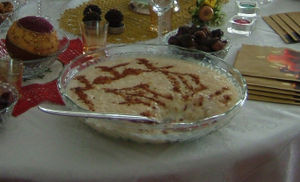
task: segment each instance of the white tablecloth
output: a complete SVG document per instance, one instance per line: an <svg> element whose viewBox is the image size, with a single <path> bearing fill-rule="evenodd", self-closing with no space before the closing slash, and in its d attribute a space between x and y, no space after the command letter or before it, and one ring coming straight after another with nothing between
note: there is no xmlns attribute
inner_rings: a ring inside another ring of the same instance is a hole
<svg viewBox="0 0 300 182"><path fill-rule="evenodd" d="M103 136L74 118L55 116L43 113L34 108L16 118L11 118L0 131L0 181L4 179L10 181L22 180L27 181L107 181L154 182L158 181L195 182L203 181L224 182L253 182L258 181L271 182L293 182L300 181L300 125L299 106L286 105L252 101L247 102L241 112L233 119L231 123L220 130L198 140L191 142L159 145L141 144L114 139ZM228 36L232 37L232 47L225 61L233 63L237 51L243 43L281 47L288 47L300 51L299 44L286 45L260 17L254 32L250 37ZM274 0L273 3L263 6L261 10L261 15L268 15L281 12L300 11L300 0ZM58 18L61 11L68 6L74 6L81 1L54 0L43 3L43 12L54 18ZM234 14L234 1L232 1L224 7L229 17ZM24 12L29 14L35 13L34 6L30 4L24 7Z"/></svg>

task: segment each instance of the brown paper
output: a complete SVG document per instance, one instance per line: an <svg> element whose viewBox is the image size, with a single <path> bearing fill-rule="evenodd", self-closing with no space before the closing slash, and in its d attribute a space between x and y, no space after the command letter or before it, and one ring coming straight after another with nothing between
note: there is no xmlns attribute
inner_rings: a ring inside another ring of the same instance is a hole
<svg viewBox="0 0 300 182"><path fill-rule="evenodd" d="M251 94L253 95L249 95L248 98L250 100L263 101L267 102L280 103L285 104L300 105L300 102L296 101L289 100L276 98L272 97L269 97L258 95Z"/></svg>
<svg viewBox="0 0 300 182"><path fill-rule="evenodd" d="M287 14L281 13L283 14L278 14L278 15L282 20L288 24L288 26L290 26L299 36L300 34L300 26L295 23Z"/></svg>
<svg viewBox="0 0 300 182"><path fill-rule="evenodd" d="M264 92L268 92L282 94L291 95L300 97L300 93L299 92L295 92L287 90L278 89L265 87L264 86L260 86L252 85L248 84L248 89L251 90L255 90Z"/></svg>
<svg viewBox="0 0 300 182"><path fill-rule="evenodd" d="M295 51L290 49L282 48L266 47L250 45L243 45L241 49L238 51L234 65L243 75L247 81L249 92L249 99L254 100L270 102L299 105L300 105L300 52Z"/></svg>
<svg viewBox="0 0 300 182"><path fill-rule="evenodd" d="M234 62L234 67L238 69L243 75L248 76L267 78L290 81L299 82L300 84L300 52L285 48L277 48L273 47L249 45L243 45L236 57L235 64Z"/></svg>
<svg viewBox="0 0 300 182"><path fill-rule="evenodd" d="M255 90L249 89L248 92L249 95L259 95L267 97L271 97L281 99L291 100L294 101L299 101L300 103L300 96L289 95L285 94L276 93L272 92L268 92Z"/></svg>
<svg viewBox="0 0 300 182"><path fill-rule="evenodd" d="M270 17L263 17L264 21L278 34L285 43L294 43L293 39L283 30L285 29L283 29Z"/></svg>
<svg viewBox="0 0 300 182"><path fill-rule="evenodd" d="M292 13L287 13L288 16L292 19L293 19L294 22L298 24L299 27L300 25L300 12L290 12Z"/></svg>
<svg viewBox="0 0 300 182"><path fill-rule="evenodd" d="M298 92L299 95L300 93L300 83L298 82L281 81L281 80L270 79L255 77L244 76L244 77L246 80L248 85L254 86L258 86L265 87L272 89L277 89L289 91Z"/></svg>
<svg viewBox="0 0 300 182"><path fill-rule="evenodd" d="M271 15L270 17L286 32L295 42L299 42L300 38L296 32L291 29L287 23L288 22L284 22L278 15Z"/></svg>
<svg viewBox="0 0 300 182"><path fill-rule="evenodd" d="M281 37L284 42L289 43L295 43L300 42L300 12L290 12L286 13L281 13L263 17L264 21Z"/></svg>

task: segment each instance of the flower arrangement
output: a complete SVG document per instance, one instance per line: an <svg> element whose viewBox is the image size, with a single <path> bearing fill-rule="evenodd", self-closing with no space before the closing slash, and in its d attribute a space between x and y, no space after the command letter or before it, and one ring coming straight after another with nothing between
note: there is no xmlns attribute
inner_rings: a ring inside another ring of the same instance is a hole
<svg viewBox="0 0 300 182"><path fill-rule="evenodd" d="M222 6L230 0L196 0L196 7L195 7L191 10L192 18L192 23L196 25L204 25L217 26L222 24L224 19L225 13L221 11Z"/></svg>

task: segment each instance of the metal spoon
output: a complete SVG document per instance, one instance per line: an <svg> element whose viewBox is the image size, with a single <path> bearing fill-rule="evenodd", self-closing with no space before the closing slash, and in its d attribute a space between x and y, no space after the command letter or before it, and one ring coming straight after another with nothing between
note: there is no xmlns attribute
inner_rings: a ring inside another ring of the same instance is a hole
<svg viewBox="0 0 300 182"><path fill-rule="evenodd" d="M153 124L158 124L159 122L157 120L142 116L131 115L117 114L112 114L96 113L92 112L74 111L62 110L46 108L41 106L38 106L39 109L44 112L51 114L66 116L79 117L93 118L104 119L121 120L125 120L131 122L138 123L138 122L142 123Z"/></svg>

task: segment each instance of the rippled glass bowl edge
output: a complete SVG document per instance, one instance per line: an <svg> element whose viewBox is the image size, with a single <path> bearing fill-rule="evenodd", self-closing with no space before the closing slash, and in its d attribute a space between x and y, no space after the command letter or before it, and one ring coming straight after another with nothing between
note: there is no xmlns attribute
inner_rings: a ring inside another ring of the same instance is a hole
<svg viewBox="0 0 300 182"><path fill-rule="evenodd" d="M139 48L141 53L150 52L156 54L159 52L165 55L167 51L171 51L172 54L178 54L180 53L183 58L187 56L194 56L195 60L202 58L202 61L207 61L207 63L221 68L236 77L239 87L240 85L241 96L240 100L231 108L227 112L190 123L167 123L155 125L117 121L111 122L109 128L104 129L97 126L92 126L97 130L108 135L116 135L114 136L134 140L140 142L156 143L177 142L189 140L201 137L227 124L238 112L244 104L247 98L247 87L245 79L242 77L241 73L230 65L219 58L197 50L187 50L176 46L164 45L138 44L133 45L124 45L114 46L106 49L106 54L129 54L130 51L136 53ZM66 94L66 87L69 81L79 70L74 69L78 60L89 57L92 58L97 58L99 52L103 52L103 50L99 50L88 54L80 56L75 59L65 67L60 76L58 82L58 88L63 99L68 107L75 110L85 110L77 106ZM97 121L96 119L89 119L91 122L87 121L87 124L92 125L96 125ZM109 120L100 120L104 123L109 123ZM140 132L148 130L151 134ZM83 63L87 66L94 63L87 62L89 64ZM98 62L97 59L91 59L92 61ZM111 51L115 49L120 49L117 51ZM117 132L126 132L122 134ZM126 129L130 130L127 133Z"/></svg>

